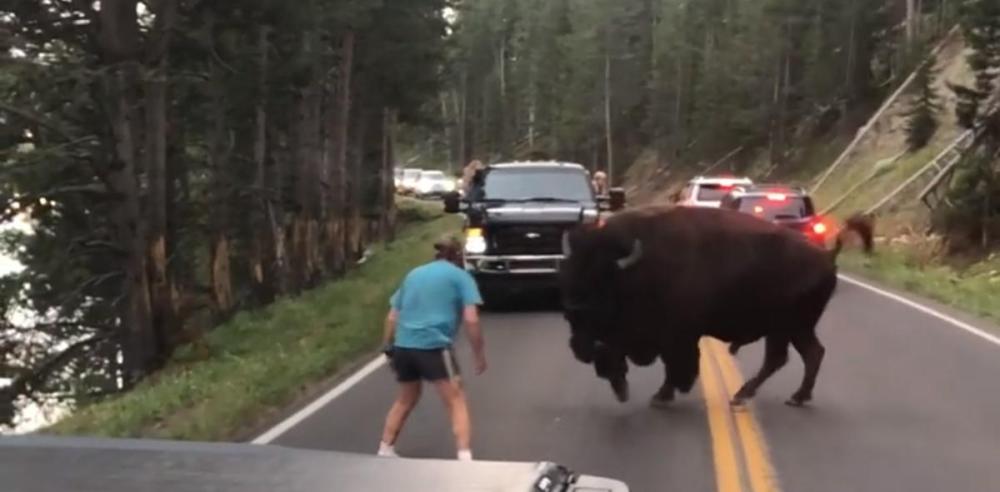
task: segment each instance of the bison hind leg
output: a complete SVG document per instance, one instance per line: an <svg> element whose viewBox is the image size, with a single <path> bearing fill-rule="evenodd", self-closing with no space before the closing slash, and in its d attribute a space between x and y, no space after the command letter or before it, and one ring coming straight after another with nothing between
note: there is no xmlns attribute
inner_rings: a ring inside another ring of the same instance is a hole
<svg viewBox="0 0 1000 492"><path fill-rule="evenodd" d="M812 400L812 395L818 373L823 359L825 355L825 349L813 332L811 334L795 338L792 342L793 346L803 359L805 370L803 380L800 387L785 403L791 406L801 407L806 403Z"/></svg>
<svg viewBox="0 0 1000 492"><path fill-rule="evenodd" d="M732 405L737 406L742 405L745 401L754 397L759 387L772 375L787 363L788 357L788 340L780 336L768 336L765 340L765 355L763 363L757 374L750 378L738 391L734 396L731 402Z"/></svg>

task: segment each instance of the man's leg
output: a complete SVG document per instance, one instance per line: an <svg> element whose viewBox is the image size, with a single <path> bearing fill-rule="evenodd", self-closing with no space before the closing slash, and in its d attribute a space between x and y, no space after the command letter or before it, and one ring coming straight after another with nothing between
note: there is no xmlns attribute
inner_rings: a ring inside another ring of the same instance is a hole
<svg viewBox="0 0 1000 492"><path fill-rule="evenodd" d="M400 383L397 397L387 415L378 454L382 456L396 456L394 446L400 432L407 418L419 400L421 393L421 383L417 381Z"/></svg>
<svg viewBox="0 0 1000 492"><path fill-rule="evenodd" d="M449 379L434 381L435 387L449 411L459 459L464 460L471 460L471 425L467 402L464 391L457 376Z"/></svg>

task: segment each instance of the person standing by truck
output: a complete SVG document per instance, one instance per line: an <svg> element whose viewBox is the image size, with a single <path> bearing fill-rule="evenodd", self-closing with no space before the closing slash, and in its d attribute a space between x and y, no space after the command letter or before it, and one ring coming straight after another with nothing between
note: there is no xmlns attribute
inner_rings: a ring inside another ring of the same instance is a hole
<svg viewBox="0 0 1000 492"><path fill-rule="evenodd" d="M592 180L592 186L596 195L600 196L604 196L608 194L608 181L606 173L602 171L598 171L594 173Z"/></svg>
<svg viewBox="0 0 1000 492"><path fill-rule="evenodd" d="M463 192L467 198L470 194L473 187L473 182L477 172L483 170L485 167L480 160L473 160L463 168L462 181Z"/></svg>
<svg viewBox="0 0 1000 492"><path fill-rule="evenodd" d="M455 237L446 236L435 243L435 260L409 272L390 301L390 309L385 321L384 349L399 384L398 395L387 415L378 452L379 456L396 457L395 444L408 416L419 400L423 381L433 384L449 412L459 460L471 460L471 423L467 404L452 346L460 324L464 326L474 355L476 375L482 374L487 368L483 338L479 324L478 307L482 301L476 282L462 267L463 246Z"/></svg>

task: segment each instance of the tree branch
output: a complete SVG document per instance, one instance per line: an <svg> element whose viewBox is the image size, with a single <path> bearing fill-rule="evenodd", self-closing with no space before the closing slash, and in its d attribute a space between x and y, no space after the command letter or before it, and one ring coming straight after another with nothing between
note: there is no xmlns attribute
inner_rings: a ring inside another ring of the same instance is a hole
<svg viewBox="0 0 1000 492"><path fill-rule="evenodd" d="M59 124L49 119L30 110L14 106L0 100L0 110L22 118L38 125L49 129L59 134L64 140L71 141L77 140L70 131L64 128Z"/></svg>
<svg viewBox="0 0 1000 492"><path fill-rule="evenodd" d="M65 365L75 357L85 354L88 347L108 340L113 336L110 332L73 343L60 353L51 357L29 372L16 378L5 388L0 389L0 393L6 398L14 399L18 396L30 394L44 385L54 372Z"/></svg>

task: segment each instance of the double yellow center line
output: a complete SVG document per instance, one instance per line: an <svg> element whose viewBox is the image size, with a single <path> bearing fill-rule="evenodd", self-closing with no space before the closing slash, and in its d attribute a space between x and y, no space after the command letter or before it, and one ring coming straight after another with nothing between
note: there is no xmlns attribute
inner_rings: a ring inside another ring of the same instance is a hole
<svg viewBox="0 0 1000 492"><path fill-rule="evenodd" d="M701 386L707 405L707 411L712 443L717 488L718 492L780 492L780 487L760 427L749 406L732 407L728 401L743 384L743 377L733 358L726 350L723 344L715 339L703 338L700 343L701 352L700 363Z"/></svg>

